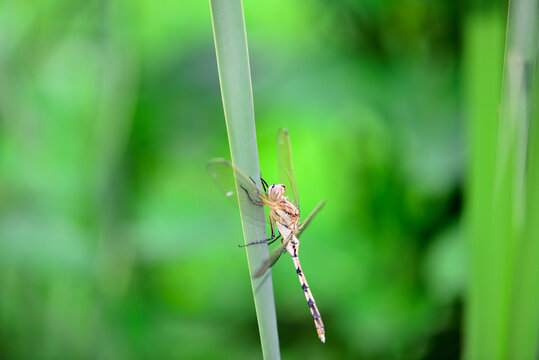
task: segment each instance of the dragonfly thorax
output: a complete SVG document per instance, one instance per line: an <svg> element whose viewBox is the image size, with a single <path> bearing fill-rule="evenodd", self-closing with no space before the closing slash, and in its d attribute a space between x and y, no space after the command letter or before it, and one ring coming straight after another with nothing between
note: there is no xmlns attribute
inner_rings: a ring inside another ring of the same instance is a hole
<svg viewBox="0 0 539 360"><path fill-rule="evenodd" d="M285 195L286 191L286 187L282 184L273 184L268 188L268 192L267 195L269 200L275 202L281 199Z"/></svg>

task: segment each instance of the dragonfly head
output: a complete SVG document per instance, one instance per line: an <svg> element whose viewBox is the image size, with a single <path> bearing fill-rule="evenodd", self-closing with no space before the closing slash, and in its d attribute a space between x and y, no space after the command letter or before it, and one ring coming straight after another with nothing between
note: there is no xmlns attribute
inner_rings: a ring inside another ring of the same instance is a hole
<svg viewBox="0 0 539 360"><path fill-rule="evenodd" d="M280 184L274 184L269 187L268 192L268 197L270 201L276 201L278 200L285 195L286 191L286 187L284 185Z"/></svg>

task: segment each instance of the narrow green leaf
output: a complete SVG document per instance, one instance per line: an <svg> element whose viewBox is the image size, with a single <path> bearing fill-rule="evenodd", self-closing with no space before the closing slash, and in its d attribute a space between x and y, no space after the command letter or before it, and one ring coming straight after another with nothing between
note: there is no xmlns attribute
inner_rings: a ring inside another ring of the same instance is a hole
<svg viewBox="0 0 539 360"><path fill-rule="evenodd" d="M488 23L484 14L474 14L473 20L478 22L469 27L468 66L467 78L470 114L470 177L468 199L470 283L468 295L466 353L467 359L536 359L539 330L539 280L536 257L539 252L539 239L537 226L538 212L537 138L536 117L531 117L534 91L537 49L537 0L515 0L510 2L507 25L501 101L498 108L495 92L499 91L498 79L502 78L498 67L498 48L493 42L500 30L499 21ZM500 17L493 12L493 20Z"/></svg>
<svg viewBox="0 0 539 360"><path fill-rule="evenodd" d="M537 347L537 336L530 337L536 330L539 318L535 316L530 323L528 317L537 312L538 303L530 304L529 299L537 298L533 292L538 276L524 273L530 265L537 264L536 259L531 259L524 253L531 247L535 247L539 237L530 242L524 237L528 221L537 221L537 218L529 220L526 207L528 172L526 168L528 135L528 126L532 111L534 75L537 50L537 0L513 0L509 5L505 52L504 81L502 92L493 205L493 241L499 242L505 250L499 265L503 272L498 280L505 290L503 301L501 335L499 339L492 339L499 344L501 353L499 358L512 359L533 360Z"/></svg>
<svg viewBox="0 0 539 360"><path fill-rule="evenodd" d="M523 21L527 23L526 32L520 34L528 39L528 43L521 43L528 57L528 64L524 63L531 70L527 77L532 78L532 72L535 80L529 82L531 88L523 95L533 95L532 104L531 116L529 120L529 126L523 125L524 134L523 151L526 157L523 171L522 196L522 215L519 236L515 244L515 251L514 272L510 306L508 359L537 359L538 355L539 321L539 272L537 266L537 257L539 253L539 70L537 60L537 49L535 45L537 40L537 1L534 2L524 2L519 5L528 7L518 10L526 12L525 17L513 19L513 21ZM525 122L528 114L523 114Z"/></svg>
<svg viewBox="0 0 539 360"><path fill-rule="evenodd" d="M500 271L499 262L505 255L499 244L492 241L492 196L494 189L494 177L496 162L496 148L503 62L503 48L504 18L496 8L489 11L474 11L468 16L465 28L465 68L466 102L468 113L468 136L469 150L466 218L467 218L469 277L466 305L465 359L498 359L499 350L496 344L499 338L502 305L500 301L504 289L498 281Z"/></svg>
<svg viewBox="0 0 539 360"><path fill-rule="evenodd" d="M241 0L210 0L214 36L223 104L230 148L232 163L236 168L240 169L248 176L255 180L257 186L261 188L254 116L250 69L242 4ZM271 273L266 277L251 280L263 354L265 359L279 359L280 355ZM239 204L245 243L262 239L267 236L263 208L252 204L246 199L240 197ZM254 274L254 269L258 268L268 256L268 250L267 245L259 245L246 247L247 256L250 273ZM247 221L248 218L257 218L261 221Z"/></svg>

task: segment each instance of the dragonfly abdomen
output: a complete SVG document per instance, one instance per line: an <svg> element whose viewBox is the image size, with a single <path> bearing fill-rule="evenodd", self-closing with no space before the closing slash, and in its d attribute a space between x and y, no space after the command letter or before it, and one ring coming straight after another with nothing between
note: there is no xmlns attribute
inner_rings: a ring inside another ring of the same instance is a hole
<svg viewBox="0 0 539 360"><path fill-rule="evenodd" d="M299 244L298 240L294 238L291 240L295 243L290 245L287 249L292 257L296 270L299 280L313 318L318 336L323 343L325 343L325 331L323 323L315 301L302 270L301 265L297 256L298 252Z"/></svg>

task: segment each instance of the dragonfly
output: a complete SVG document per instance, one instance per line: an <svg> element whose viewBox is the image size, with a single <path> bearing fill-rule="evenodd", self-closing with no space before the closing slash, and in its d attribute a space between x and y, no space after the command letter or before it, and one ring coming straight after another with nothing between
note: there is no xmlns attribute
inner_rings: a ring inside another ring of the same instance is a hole
<svg viewBox="0 0 539 360"><path fill-rule="evenodd" d="M250 200L252 204L259 206L269 206L269 214L271 234L270 238L253 241L240 247L266 243L270 244L280 239L281 243L257 269L253 274L253 278L257 278L265 274L277 261L285 251L291 255L299 280L313 318L318 336L323 343L325 343L325 331L321 316L302 269L298 256L300 242L299 237L316 214L325 204L325 200L322 200L306 219L300 224L299 201L292 160L290 140L288 132L284 127L278 131L277 140L277 149L279 168L279 172L281 183L269 185L261 178L263 190L257 187L254 180L246 175L227 161L223 159L215 159L209 162L207 167L210 175L223 193L237 204L236 195L236 189ZM238 188L234 182L234 175L237 182ZM274 234L276 227L278 234Z"/></svg>

